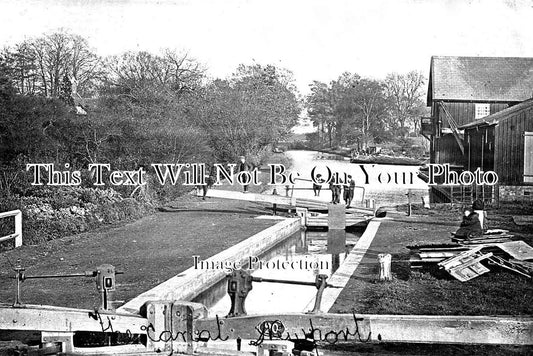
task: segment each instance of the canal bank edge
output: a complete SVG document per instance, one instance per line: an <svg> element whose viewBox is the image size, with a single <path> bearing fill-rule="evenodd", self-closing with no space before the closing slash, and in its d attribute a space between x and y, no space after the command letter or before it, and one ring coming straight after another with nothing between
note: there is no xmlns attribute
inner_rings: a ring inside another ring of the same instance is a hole
<svg viewBox="0 0 533 356"><path fill-rule="evenodd" d="M364 232L337 271L329 278L328 282L332 285L340 287L341 288L326 288L323 293L321 305L321 310L327 312L329 311L356 270L371 244L376 234L381 223L381 219L373 218L368 224ZM307 305L305 310L312 310L315 301L314 297Z"/></svg>
<svg viewBox="0 0 533 356"><path fill-rule="evenodd" d="M140 309L147 301L154 300L167 300L172 301L176 300L189 301L221 280L226 277L226 272L222 269L203 270L192 267L132 299L117 310L121 312L139 313ZM272 247L300 230L300 218L288 218L209 258L204 261L239 261L247 258L250 256L257 256L266 251ZM191 255L191 263L194 262Z"/></svg>

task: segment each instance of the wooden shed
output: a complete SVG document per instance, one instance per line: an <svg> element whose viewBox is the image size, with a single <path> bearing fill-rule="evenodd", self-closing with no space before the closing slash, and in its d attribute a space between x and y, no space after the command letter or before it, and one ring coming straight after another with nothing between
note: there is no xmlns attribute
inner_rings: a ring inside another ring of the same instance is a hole
<svg viewBox="0 0 533 356"><path fill-rule="evenodd" d="M533 98L494 114L488 116L476 121L459 127L464 130L466 169L473 171L478 168L484 171L493 170L498 174L500 185L513 186L533 186Z"/></svg>
<svg viewBox="0 0 533 356"><path fill-rule="evenodd" d="M533 58L519 57L465 57L435 56L431 58L427 100L427 105L431 107L431 117L422 119L422 132L430 141L431 163L447 163L468 168L468 157L465 147L468 143L460 127L494 114L513 106L533 97ZM486 160L482 164L489 164Z"/></svg>

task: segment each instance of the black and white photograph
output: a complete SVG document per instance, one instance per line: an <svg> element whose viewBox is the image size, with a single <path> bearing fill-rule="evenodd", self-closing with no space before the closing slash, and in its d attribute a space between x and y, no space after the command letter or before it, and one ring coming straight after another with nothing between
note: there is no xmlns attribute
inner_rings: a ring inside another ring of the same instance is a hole
<svg viewBox="0 0 533 356"><path fill-rule="evenodd" d="M456 355L519 356L533 355L533 0L0 0L0 356L75 355L218 355L233 356Z"/></svg>

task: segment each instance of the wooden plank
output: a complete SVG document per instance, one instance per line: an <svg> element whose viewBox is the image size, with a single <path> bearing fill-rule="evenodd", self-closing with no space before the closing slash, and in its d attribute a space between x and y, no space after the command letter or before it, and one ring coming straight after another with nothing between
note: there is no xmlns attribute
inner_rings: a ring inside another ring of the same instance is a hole
<svg viewBox="0 0 533 356"><path fill-rule="evenodd" d="M266 321L279 321L283 327L282 338L288 333L304 338L303 332L310 333L316 341L325 341L326 337L341 337L338 341L344 340L344 334L348 340L363 341L433 343L533 345L533 318L529 317L450 316L347 314L315 314L294 313L285 314L224 318L222 322L214 318L193 320L194 329L213 338L218 336L232 340L237 338L257 340L269 329L259 327ZM88 310L27 305L23 308L0 306L0 330L37 330L49 332L64 332L87 331L100 332L104 328L111 326L116 333L129 331L134 334L145 334L147 319L137 316L125 314L100 314L103 324L98 316L94 318L94 311ZM102 349L100 354L118 352L120 347ZM184 330L172 330L174 334ZM341 332L349 330L351 334Z"/></svg>
<svg viewBox="0 0 533 356"><path fill-rule="evenodd" d="M533 183L533 132L524 132L524 146L523 157L524 161L523 168L524 166L523 181L525 183Z"/></svg>
<svg viewBox="0 0 533 356"><path fill-rule="evenodd" d="M284 205L295 206L296 204L296 199L288 197L277 195L260 194L252 193L245 193L241 192L224 190L214 189L209 189L206 195L207 197L238 200L246 201L267 203ZM202 192L198 192L198 196L202 196Z"/></svg>
<svg viewBox="0 0 533 356"><path fill-rule="evenodd" d="M324 311L328 311L333 305L348 282L355 271L358 267L362 259L373 240L381 223L379 219L372 219L369 223L363 234L359 239L337 271L330 277L328 281L330 284L342 287L343 288L326 288L323 294L321 309ZM314 298L307 304L307 310L311 310L314 304Z"/></svg>
<svg viewBox="0 0 533 356"><path fill-rule="evenodd" d="M260 328L263 324L268 326L268 322L279 321L283 331L279 336L274 336L273 339L284 339L289 335L293 338L306 338L305 332L316 341L331 342L349 340L360 342L364 341L379 342L467 344L484 344L533 345L533 318L529 317L450 316L437 315L433 316L415 315L325 314L310 314L296 313L230 318L225 318L223 324L214 319L197 320L195 324L196 329L209 332L211 336L234 339L238 337L248 340L258 340L269 337L269 327Z"/></svg>
<svg viewBox="0 0 533 356"><path fill-rule="evenodd" d="M88 310L45 306L39 305L25 305L22 307L13 307L5 304L0 306L0 330L34 330L56 332L91 331L100 332L111 323L115 331L125 332L128 330L134 333L139 333L144 334L141 328L147 326L147 320L139 316L126 313L106 314L95 314L95 310Z"/></svg>
<svg viewBox="0 0 533 356"><path fill-rule="evenodd" d="M11 216L15 216L22 213L21 212L20 210L12 210L14 211L9 211L0 213L0 218L11 217Z"/></svg>
<svg viewBox="0 0 533 356"><path fill-rule="evenodd" d="M15 238L16 238L20 235L16 233L13 233L15 234L11 234L3 237L0 237L0 242L8 240Z"/></svg>

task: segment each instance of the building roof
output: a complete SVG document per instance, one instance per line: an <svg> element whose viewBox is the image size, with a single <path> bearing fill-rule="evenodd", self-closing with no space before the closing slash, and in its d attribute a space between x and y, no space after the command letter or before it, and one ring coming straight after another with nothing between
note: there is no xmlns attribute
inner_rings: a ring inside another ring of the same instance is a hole
<svg viewBox="0 0 533 356"><path fill-rule="evenodd" d="M533 58L525 57L461 57L433 56L431 60L427 103L429 107L433 100L483 101L520 102L533 97Z"/></svg>
<svg viewBox="0 0 533 356"><path fill-rule="evenodd" d="M511 114L515 114L533 107L533 99L530 99L518 104L517 104L493 114L482 118L461 126L457 129L469 129L481 126L488 126L497 124L504 119L509 118Z"/></svg>

